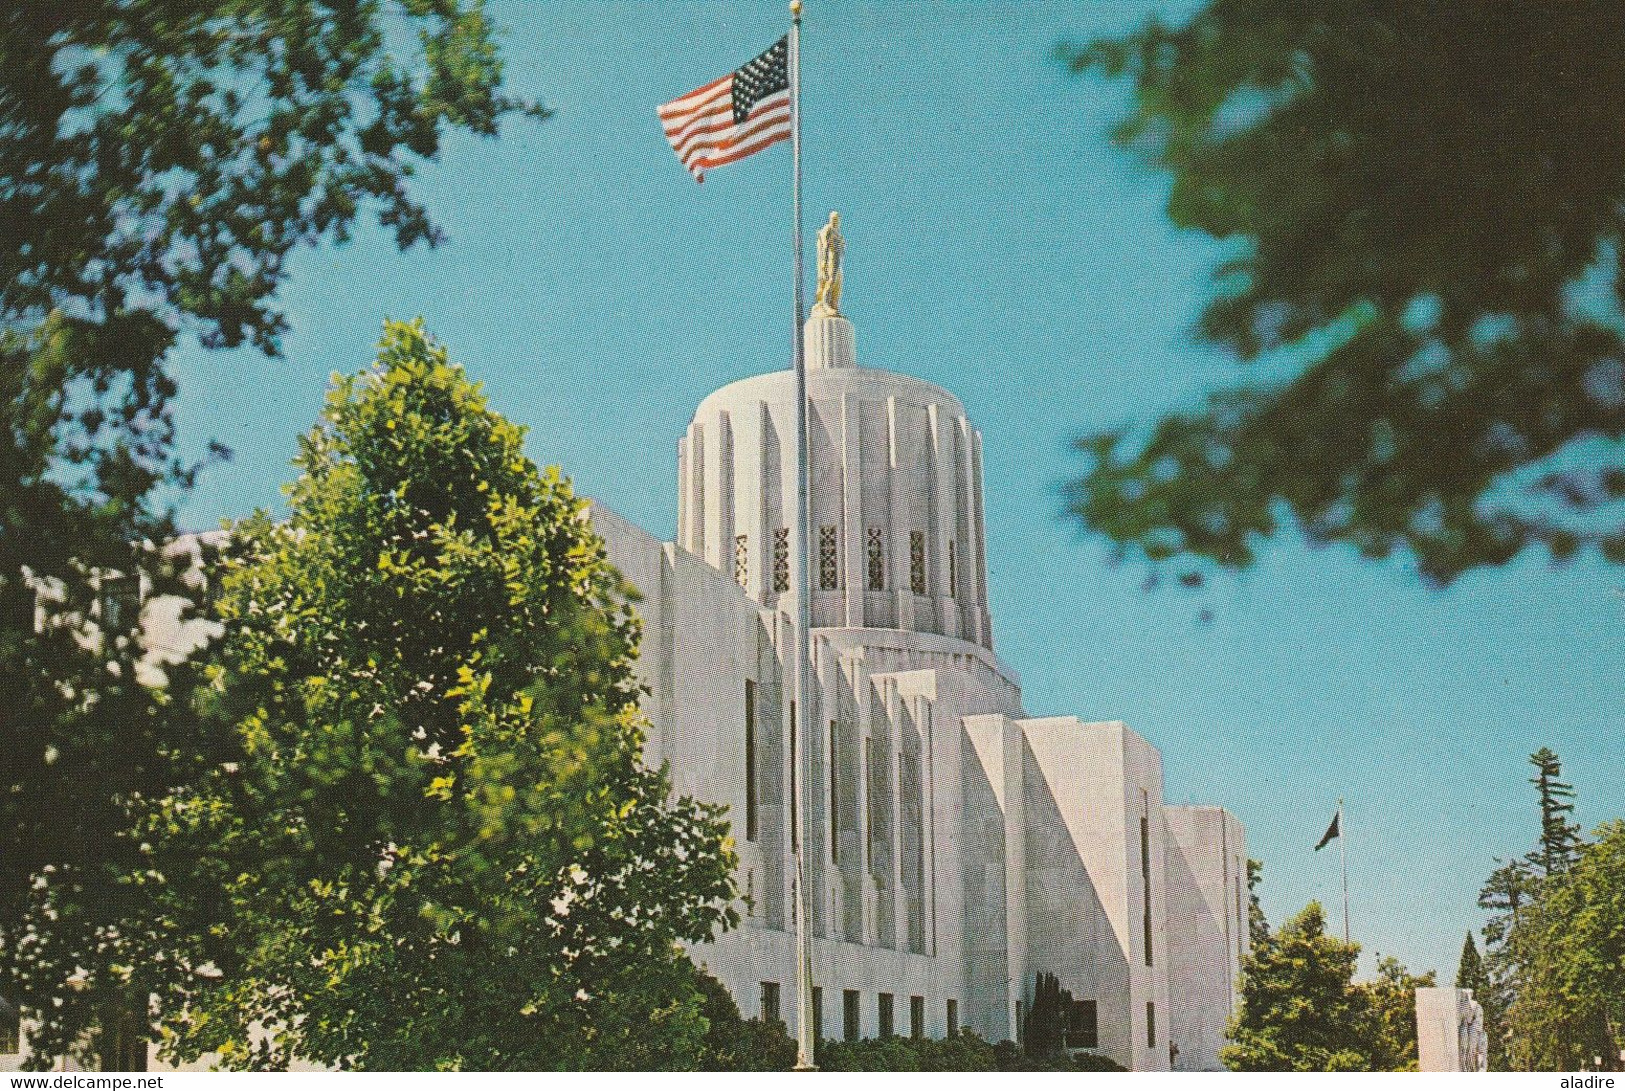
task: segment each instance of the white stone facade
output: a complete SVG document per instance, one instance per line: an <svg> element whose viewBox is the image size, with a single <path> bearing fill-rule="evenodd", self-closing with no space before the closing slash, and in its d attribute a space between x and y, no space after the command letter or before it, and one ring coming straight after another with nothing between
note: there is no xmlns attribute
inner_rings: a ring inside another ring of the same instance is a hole
<svg viewBox="0 0 1625 1091"><path fill-rule="evenodd" d="M995 657L987 596L980 437L953 395L915 378L857 366L853 326L842 317L816 317L807 326L811 494L810 570L815 728L802 749L816 1030L824 1037L944 1033L959 1025L993 1040L1016 1039L1039 972L1052 973L1080 1004L1074 1043L1133 1069L1215 1070L1247 945L1246 836L1237 818L1220 808L1164 806L1160 753L1123 724L1025 716L1017 677ZM639 671L649 688L649 761L669 763L676 790L729 806L750 905L742 926L695 952L751 1015L776 1012L795 1031L788 678L794 614L795 383L787 370L737 381L704 399L679 446L678 542L664 543L598 505L592 517L613 561L641 591L646 632Z"/></svg>

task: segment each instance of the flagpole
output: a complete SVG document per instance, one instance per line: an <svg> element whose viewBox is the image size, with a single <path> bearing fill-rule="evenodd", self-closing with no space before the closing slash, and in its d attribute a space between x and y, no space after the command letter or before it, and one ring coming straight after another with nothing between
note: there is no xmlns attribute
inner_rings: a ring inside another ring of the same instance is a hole
<svg viewBox="0 0 1625 1091"><path fill-rule="evenodd" d="M796 952L797 1070L814 1069L814 1046L811 1023L811 943L807 925L806 874L802 837L806 778L801 769L803 740L810 738L811 685L809 539L810 496L808 458L807 386L804 345L804 284L801 191L800 86L800 48L801 0L792 0L788 55L792 157L793 325L792 340L796 393L797 489L796 552L795 713L792 719L791 755L793 792L792 838L795 867L793 904Z"/></svg>
<svg viewBox="0 0 1625 1091"><path fill-rule="evenodd" d="M1347 837L1347 828L1344 816L1344 802L1341 797L1338 802L1338 818L1339 842L1341 859L1344 929L1346 944L1351 942L1350 924L1346 843Z"/></svg>

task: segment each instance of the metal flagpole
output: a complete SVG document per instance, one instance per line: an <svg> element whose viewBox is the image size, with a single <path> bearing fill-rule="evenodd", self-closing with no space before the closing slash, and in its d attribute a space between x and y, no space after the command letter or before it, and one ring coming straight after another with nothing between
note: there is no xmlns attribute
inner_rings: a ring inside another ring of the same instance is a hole
<svg viewBox="0 0 1625 1091"><path fill-rule="evenodd" d="M811 685L809 539L810 496L808 462L807 386L804 347L804 286L801 196L800 81L801 0L790 0L792 20L788 53L793 180L793 361L796 383L797 489L796 550L795 712L792 717L790 750L793 786L792 846L795 859L794 894L793 898L796 956L797 1028L797 1069L813 1069L814 1049L811 1022L811 942L807 925L806 872L803 848L803 798L806 778L802 774L802 741L810 737Z"/></svg>
<svg viewBox="0 0 1625 1091"><path fill-rule="evenodd" d="M1349 904L1346 845L1347 835L1346 821L1344 817L1344 800L1340 798L1338 804L1338 820L1339 841L1342 869L1342 885L1345 943L1351 942L1349 918Z"/></svg>

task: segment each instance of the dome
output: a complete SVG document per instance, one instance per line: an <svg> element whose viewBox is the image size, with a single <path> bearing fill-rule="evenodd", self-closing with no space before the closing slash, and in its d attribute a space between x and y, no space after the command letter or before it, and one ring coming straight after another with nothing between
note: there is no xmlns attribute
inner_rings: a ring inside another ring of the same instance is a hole
<svg viewBox="0 0 1625 1091"><path fill-rule="evenodd" d="M811 500L811 623L814 628L898 629L934 633L993 647L986 599L980 438L956 397L936 385L905 375L857 366L854 329L845 317L824 314L807 322L807 374ZM796 499L795 375L786 369L733 382L704 399L679 446L678 544L734 578L761 605L789 607L795 585L793 535Z"/></svg>

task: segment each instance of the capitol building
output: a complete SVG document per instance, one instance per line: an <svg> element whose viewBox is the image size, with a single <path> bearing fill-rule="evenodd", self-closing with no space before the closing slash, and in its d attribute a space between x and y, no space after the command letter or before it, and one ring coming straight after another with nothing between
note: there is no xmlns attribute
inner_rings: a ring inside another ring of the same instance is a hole
<svg viewBox="0 0 1625 1091"><path fill-rule="evenodd" d="M1072 997L1065 1043L1135 1070L1215 1070L1248 941L1245 832L1237 817L1220 807L1166 805L1159 751L1122 722L1026 713L1017 676L997 658L987 594L981 436L954 395L917 377L859 365L854 325L831 307L818 307L805 327L810 471L811 729L802 759L814 1035L825 1038L952 1034L965 1027L992 1041L1018 1040L1040 974L1054 975ZM796 1034L790 729L794 688L796 449L796 374L788 369L741 379L704 398L678 445L678 541L665 543L598 504L591 515L612 561L641 592L648 762L668 763L676 792L727 805L739 853L743 924L690 953L729 987L744 1014L783 1019Z"/></svg>
<svg viewBox="0 0 1625 1091"><path fill-rule="evenodd" d="M859 365L855 329L821 285L821 303L805 326L810 474L811 725L798 763L790 752L795 666L796 373L785 369L732 382L703 400L678 445L678 541L664 542L599 504L589 510L611 561L640 592L647 763L667 765L675 792L727 806L738 853L741 924L689 953L728 987L744 1014L798 1024L791 799L802 775L812 1034L825 1039L951 1035L968 1028L990 1041L1020 1040L1040 975L1052 975L1073 999L1064 1014L1066 1048L1104 1056L1131 1070L1213 1070L1238 998L1237 981L1248 945L1245 832L1223 807L1166 805L1160 752L1122 722L1027 714L1016 674L997 658L987 592L981 436L954 395L916 377ZM201 621L182 623L179 599L151 601L142 616L152 645L178 658L202 640ZM16 1045L0 1056L0 1072L17 1067Z"/></svg>

